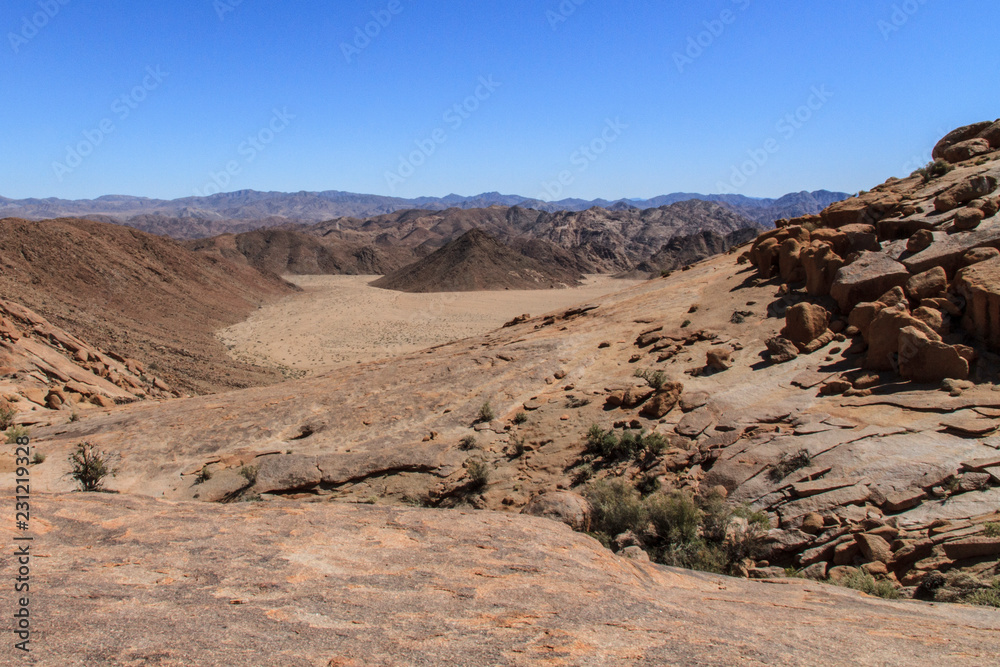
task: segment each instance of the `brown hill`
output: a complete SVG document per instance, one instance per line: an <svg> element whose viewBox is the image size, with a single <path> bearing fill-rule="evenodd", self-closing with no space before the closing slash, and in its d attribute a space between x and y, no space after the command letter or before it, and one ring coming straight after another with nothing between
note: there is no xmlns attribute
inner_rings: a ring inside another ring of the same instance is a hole
<svg viewBox="0 0 1000 667"><path fill-rule="evenodd" d="M367 235L333 232L322 238L293 229L278 229L272 228L236 234L228 234L212 238L185 242L185 246L194 251L213 253L231 261L247 264L267 273L305 275L384 275L417 259L421 254L410 248L394 245L380 246L370 240Z"/></svg>
<svg viewBox="0 0 1000 667"><path fill-rule="evenodd" d="M200 392L272 382L282 377L275 371L231 362L222 344L214 338L213 331L242 320L262 303L294 291L293 287L275 276L216 257L190 251L174 241L116 225L76 219L30 221L8 218L0 221L0 289L8 300L23 304L69 332L105 350L140 361L175 388Z"/></svg>
<svg viewBox="0 0 1000 667"><path fill-rule="evenodd" d="M741 237L758 228L753 221L718 203L690 200L646 210L622 207L618 211L599 208L551 213L519 207L494 206L478 209L451 208L443 211L405 210L369 218L341 218L309 226L291 225L189 242L188 247L199 251L216 253L234 261L246 261L257 268L281 274L388 274L435 251L473 229L479 229L529 257L573 273L649 273L661 260L650 261L668 245L691 235L692 248L679 253L691 259L704 257L714 245L701 243L692 235L709 233L722 237L732 234Z"/></svg>
<svg viewBox="0 0 1000 667"><path fill-rule="evenodd" d="M455 292L511 289L515 290L540 289L578 285L581 275L558 266L544 264L514 250L479 229L473 229L430 255L372 283L375 287L406 292Z"/></svg>

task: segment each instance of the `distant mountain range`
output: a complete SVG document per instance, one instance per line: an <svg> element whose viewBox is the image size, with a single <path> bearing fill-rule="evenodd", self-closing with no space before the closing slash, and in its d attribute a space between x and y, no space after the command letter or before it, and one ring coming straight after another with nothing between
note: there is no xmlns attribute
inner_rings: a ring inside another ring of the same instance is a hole
<svg viewBox="0 0 1000 667"><path fill-rule="evenodd" d="M527 208L545 212L582 211L597 207L613 211L654 209L689 200L701 200L720 204L766 228L776 219L816 213L834 202L847 198L848 194L822 190L789 194L777 199L761 199L735 195L708 195L693 193L675 193L647 199L593 200L567 199L551 202L494 192L468 197L454 195L408 199L334 191L285 193L244 190L207 196L165 200L109 194L92 200L34 199L11 199L0 197L0 218L44 219L78 217L127 225L144 231L184 239L204 238L224 233L236 233L288 224L315 223L344 217L365 218L414 209L437 211L451 209L481 209L495 206Z"/></svg>

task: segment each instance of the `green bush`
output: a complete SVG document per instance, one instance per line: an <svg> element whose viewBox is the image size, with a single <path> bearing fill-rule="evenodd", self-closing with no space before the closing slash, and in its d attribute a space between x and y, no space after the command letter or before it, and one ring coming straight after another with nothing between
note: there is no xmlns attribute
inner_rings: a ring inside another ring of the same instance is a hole
<svg viewBox="0 0 1000 667"><path fill-rule="evenodd" d="M482 422L492 422L495 418L495 412L491 405L490 401L485 401L480 408L477 417L477 421Z"/></svg>
<svg viewBox="0 0 1000 667"><path fill-rule="evenodd" d="M620 479L594 481L585 488L583 494L593 507L592 530L597 533L602 533L610 538L630 530L639 534L646 533L647 511L637 491Z"/></svg>
<svg viewBox="0 0 1000 667"><path fill-rule="evenodd" d="M520 458L525 452L525 439L522 437L513 437L510 444L511 446L511 456L514 458Z"/></svg>
<svg viewBox="0 0 1000 667"><path fill-rule="evenodd" d="M987 522L984 527L984 536L991 538L995 538L1000 537L1000 523L994 522Z"/></svg>
<svg viewBox="0 0 1000 667"><path fill-rule="evenodd" d="M9 428L14 425L14 420L17 414L17 411L7 400L3 399L0 402L0 430L6 431Z"/></svg>
<svg viewBox="0 0 1000 667"><path fill-rule="evenodd" d="M637 370L634 374L635 377L645 380L649 386L655 390L659 390L666 384L668 377L664 371L660 370Z"/></svg>
<svg viewBox="0 0 1000 667"><path fill-rule="evenodd" d="M860 569L855 569L842 579L840 583L845 587L860 591L866 594L887 599L899 599L899 593L896 589L889 581L881 580L877 580L870 574Z"/></svg>
<svg viewBox="0 0 1000 667"><path fill-rule="evenodd" d="M484 461L476 459L469 461L466 467L466 472L469 479L469 488L474 491L481 491L488 485L491 474L488 464Z"/></svg>
<svg viewBox="0 0 1000 667"><path fill-rule="evenodd" d="M588 431L586 441L586 452L600 456L609 461L613 461L637 458L641 454L648 451L653 457L661 455L668 444L664 436L655 433L647 434L645 430L636 431L627 429L622 431L620 435L616 434L614 430L605 431L595 424Z"/></svg>
<svg viewBox="0 0 1000 667"><path fill-rule="evenodd" d="M258 469L256 466L243 466L240 471L240 473L246 480L249 486L255 485L257 481Z"/></svg>
<svg viewBox="0 0 1000 667"><path fill-rule="evenodd" d="M924 183L928 182L934 178L938 178L948 173L954 169L954 166L942 160L936 160L927 164L926 166L915 171L914 174L921 176Z"/></svg>
<svg viewBox="0 0 1000 667"><path fill-rule="evenodd" d="M463 437L459 444L459 449L463 451L468 451L473 450L479 448L478 441L476 437L472 435L467 436Z"/></svg>
<svg viewBox="0 0 1000 667"><path fill-rule="evenodd" d="M781 458L778 463L774 464L769 472L769 476L773 482L778 482L797 470L810 466L812 461L811 455L807 449L802 449L793 455L786 455Z"/></svg>
<svg viewBox="0 0 1000 667"><path fill-rule="evenodd" d="M116 457L87 442L78 445L68 459L71 465L71 470L69 474L80 486L80 490L86 492L93 492L102 490L106 477L115 477L117 469L112 462Z"/></svg>
<svg viewBox="0 0 1000 667"><path fill-rule="evenodd" d="M28 438L30 435L30 431L26 426L16 425L8 428L5 432L7 444L15 444L19 438Z"/></svg>
<svg viewBox="0 0 1000 667"><path fill-rule="evenodd" d="M979 589L968 595L963 600L969 604L984 606L990 606L1000 608L1000 590L995 589Z"/></svg>
<svg viewBox="0 0 1000 667"><path fill-rule="evenodd" d="M528 416L526 412L522 411L516 414L513 419L513 423L516 425L521 425L527 422Z"/></svg>
<svg viewBox="0 0 1000 667"><path fill-rule="evenodd" d="M677 546L695 542L698 538L703 514L692 496L683 492L675 491L669 494L659 493L649 497L646 502L650 521L657 535L660 539Z"/></svg>
<svg viewBox="0 0 1000 667"><path fill-rule="evenodd" d="M33 456L32 463L36 465L44 463L47 457L44 453L38 452L36 451Z"/></svg>

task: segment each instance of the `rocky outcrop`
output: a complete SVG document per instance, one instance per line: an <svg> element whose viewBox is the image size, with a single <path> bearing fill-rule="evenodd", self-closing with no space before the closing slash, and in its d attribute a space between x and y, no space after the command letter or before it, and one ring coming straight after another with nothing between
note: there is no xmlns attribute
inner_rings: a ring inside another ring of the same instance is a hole
<svg viewBox="0 0 1000 667"><path fill-rule="evenodd" d="M974 264L959 271L955 280L955 289L967 302L966 313L962 322L965 329L995 349L1000 349L1000 256Z"/></svg>
<svg viewBox="0 0 1000 667"><path fill-rule="evenodd" d="M840 269L831 287L830 295L836 300L842 312L849 313L857 303L875 300L894 287L906 285L911 275L905 266L883 253L865 252L855 261Z"/></svg>

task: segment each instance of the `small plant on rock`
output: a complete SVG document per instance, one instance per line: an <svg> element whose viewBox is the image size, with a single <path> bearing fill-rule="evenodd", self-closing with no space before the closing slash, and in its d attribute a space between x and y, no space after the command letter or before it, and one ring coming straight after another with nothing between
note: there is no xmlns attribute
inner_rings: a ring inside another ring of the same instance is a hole
<svg viewBox="0 0 1000 667"><path fill-rule="evenodd" d="M987 522L984 527L984 535L989 538L996 538L1000 537L1000 523L994 522Z"/></svg>
<svg viewBox="0 0 1000 667"><path fill-rule="evenodd" d="M17 411L6 399L0 399L0 430L6 430L14 425L14 419L17 415Z"/></svg>
<svg viewBox="0 0 1000 667"><path fill-rule="evenodd" d="M40 452L36 451L32 459L32 463L36 465L42 464L47 458L45 454Z"/></svg>
<svg viewBox="0 0 1000 667"><path fill-rule="evenodd" d="M482 460L475 459L469 461L466 467L466 472L469 479L469 488L473 491L480 491L486 488L489 482L491 474L490 468L486 462Z"/></svg>
<svg viewBox="0 0 1000 667"><path fill-rule="evenodd" d="M476 437L472 435L467 436L463 437L459 444L459 449L463 451L469 451L480 448Z"/></svg>
<svg viewBox="0 0 1000 667"><path fill-rule="evenodd" d="M933 179L943 176L954 169L952 165L943 160L936 160L929 163L924 167L919 169L914 172L915 175L920 175L924 183L926 183Z"/></svg>
<svg viewBox="0 0 1000 667"><path fill-rule="evenodd" d="M27 427L19 425L9 427L5 432L6 438L6 442L9 444L16 444L20 438L28 438L30 435L30 431Z"/></svg>
<svg viewBox="0 0 1000 667"><path fill-rule="evenodd" d="M483 403L478 412L477 421L483 423L492 422L495 418L495 413L489 400Z"/></svg>
<svg viewBox="0 0 1000 667"><path fill-rule="evenodd" d="M802 449L792 455L786 455L781 458L778 463L774 464L769 472L769 476L773 482L778 482L797 470L810 466L812 461L811 455L807 449Z"/></svg>
<svg viewBox="0 0 1000 667"><path fill-rule="evenodd" d="M69 474L79 485L82 492L95 492L103 490L103 486L107 477L115 477L117 470L112 461L117 457L96 447L87 442L78 445L68 459L71 465L71 470Z"/></svg>
<svg viewBox="0 0 1000 667"><path fill-rule="evenodd" d="M521 425L527 422L528 416L526 412L522 411L516 414L513 419L513 423L516 425Z"/></svg>
<svg viewBox="0 0 1000 667"><path fill-rule="evenodd" d="M644 379L651 388L658 391L666 384L668 377L662 370L637 370L634 375L639 378Z"/></svg>
<svg viewBox="0 0 1000 667"><path fill-rule="evenodd" d="M244 466L240 469L240 473L247 482L247 486L251 486L255 485L257 481L258 469L256 466Z"/></svg>
<svg viewBox="0 0 1000 667"><path fill-rule="evenodd" d="M512 458L518 458L524 455L525 451L525 439L522 437L513 437L510 444L510 454Z"/></svg>
<svg viewBox="0 0 1000 667"><path fill-rule="evenodd" d="M899 593L896 589L889 581L883 580L876 580L871 574L860 569L856 569L850 573L841 581L841 585L845 587L860 591L866 594L879 597L886 599L899 599Z"/></svg>

